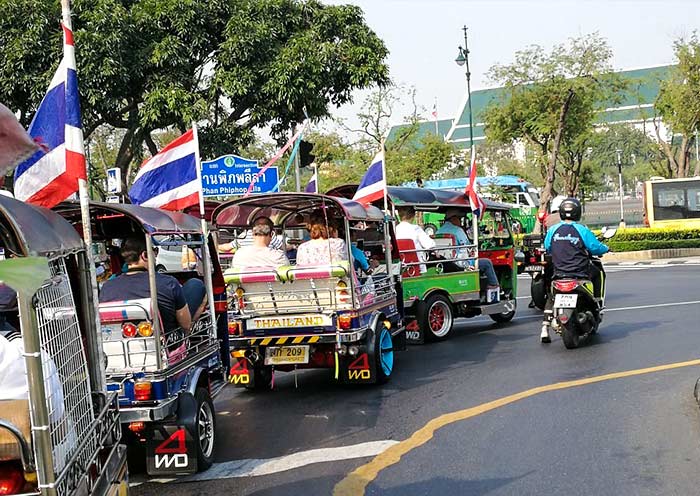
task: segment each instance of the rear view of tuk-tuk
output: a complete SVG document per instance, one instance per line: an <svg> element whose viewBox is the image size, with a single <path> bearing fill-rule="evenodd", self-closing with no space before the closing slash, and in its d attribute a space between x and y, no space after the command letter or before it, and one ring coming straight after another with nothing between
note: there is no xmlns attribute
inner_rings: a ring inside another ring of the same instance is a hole
<svg viewBox="0 0 700 496"><path fill-rule="evenodd" d="M17 309L3 309L5 315L17 312L19 330L7 332L1 339L4 352L20 350L25 362L15 363L14 375L26 375L26 390L0 390L0 494L114 494L127 489L126 449L120 445L121 431L119 426L117 396L105 390L103 363L95 320L87 253L79 236L72 226L52 212L0 196L0 229L3 248L11 259L0 261L0 280L17 291ZM31 280L38 274L36 284Z"/></svg>
<svg viewBox="0 0 700 496"><path fill-rule="evenodd" d="M396 301L396 292L391 272L378 270L371 276L358 277L349 252L348 260L319 265L287 265L279 267L236 266L236 258L224 275L229 297L229 330L232 358L230 381L235 385L252 389L273 388L275 373L318 368L331 369L334 380L344 383L383 383L389 379L393 371L393 351L404 339ZM290 195L238 200L225 204L215 212L215 223L219 229L235 227L244 228L261 214L273 218L280 229L292 230L303 227L303 219L320 208L327 209L325 216L344 222L344 232L349 233L351 227L346 210L335 200L318 195ZM378 209L370 210L375 217L368 219L368 213L361 205L349 202L368 223L384 221ZM353 241L348 234L345 246L349 247Z"/></svg>
<svg viewBox="0 0 700 496"><path fill-rule="evenodd" d="M130 237L144 236L148 269L143 269L148 279L145 298L100 302L99 309L108 389L118 395L123 435L129 450L129 466L152 475L188 474L207 469L212 465L215 442L215 414L212 400L225 384L216 325L217 312L211 298L207 298L208 303L189 329L166 328L159 305L158 278L156 267L156 255L158 248L197 250L203 261L202 273L189 269L168 274L182 284L192 279L202 279L208 295L213 291L210 267L207 263L205 243L199 220L186 215L138 206L93 203L90 210L96 242L108 245L104 251L110 254L111 267L122 268L117 244ZM64 204L59 209L66 218L77 221L77 210L74 204Z"/></svg>

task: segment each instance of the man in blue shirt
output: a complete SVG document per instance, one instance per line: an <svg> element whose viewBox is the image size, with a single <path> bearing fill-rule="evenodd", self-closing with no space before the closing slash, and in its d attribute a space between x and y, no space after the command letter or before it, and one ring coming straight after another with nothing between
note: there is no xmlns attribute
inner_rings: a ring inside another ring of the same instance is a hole
<svg viewBox="0 0 700 496"><path fill-rule="evenodd" d="M203 282L196 278L189 279L182 287L174 277L157 272L156 277L156 285L159 311L165 332L180 328L189 333L193 321L204 311L206 303L206 293ZM110 302L137 299L150 298L150 292L145 237L125 239L121 247L121 254L128 267L127 272L104 283L99 294L99 302Z"/></svg>
<svg viewBox="0 0 700 496"><path fill-rule="evenodd" d="M445 214L445 221L436 234L450 234L454 236L456 245L461 246L470 245L471 242L462 226L462 219L465 213L459 209L448 209ZM495 289L499 288L499 282L492 261L486 258L479 258L479 267L480 273L484 274L487 278L488 289ZM457 250L457 258L464 259L468 258L468 251L465 247ZM465 260L455 262L463 268L468 264L473 266L473 262Z"/></svg>
<svg viewBox="0 0 700 496"><path fill-rule="evenodd" d="M600 298L602 287L601 274L599 269L590 262L590 257L603 255L609 251L609 247L600 242L587 227L579 223L582 212L581 203L575 198L567 198L560 203L559 210L559 215L562 221L548 229L545 241L545 248L551 255L554 268L554 278L568 278L589 279L594 283L594 295ZM553 303L551 295L545 307L545 318L542 325L541 342L546 343L552 342L549 335L550 322L553 316Z"/></svg>

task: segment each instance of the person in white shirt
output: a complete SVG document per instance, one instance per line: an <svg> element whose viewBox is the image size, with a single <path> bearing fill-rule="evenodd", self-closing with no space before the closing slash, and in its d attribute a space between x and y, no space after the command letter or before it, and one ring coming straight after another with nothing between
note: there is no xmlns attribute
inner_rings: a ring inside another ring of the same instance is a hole
<svg viewBox="0 0 700 496"><path fill-rule="evenodd" d="M435 241L419 226L412 223L415 218L415 208L408 206L406 207L398 207L397 210L400 221L396 227L396 239L409 239L413 241L416 250L424 250L416 252L419 261L424 262L429 259L427 250L430 250L436 247ZM424 274L427 270L426 264L420 264L420 272Z"/></svg>
<svg viewBox="0 0 700 496"><path fill-rule="evenodd" d="M271 248L270 245L273 235L273 227L270 220L266 217L262 217L255 220L251 229L253 240L252 245L240 247L234 254L231 265L237 267L272 267L276 268L281 266L290 265L288 258L281 250Z"/></svg>

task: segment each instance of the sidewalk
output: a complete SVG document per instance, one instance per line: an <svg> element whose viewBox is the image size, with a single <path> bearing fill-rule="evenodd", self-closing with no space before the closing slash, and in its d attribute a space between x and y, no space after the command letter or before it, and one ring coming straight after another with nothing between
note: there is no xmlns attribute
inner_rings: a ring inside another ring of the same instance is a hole
<svg viewBox="0 0 700 496"><path fill-rule="evenodd" d="M666 250L651 250L630 252L610 253L603 256L602 259L605 264L611 266L623 264L628 265L671 265L688 263L695 264L700 264L700 249L668 249Z"/></svg>

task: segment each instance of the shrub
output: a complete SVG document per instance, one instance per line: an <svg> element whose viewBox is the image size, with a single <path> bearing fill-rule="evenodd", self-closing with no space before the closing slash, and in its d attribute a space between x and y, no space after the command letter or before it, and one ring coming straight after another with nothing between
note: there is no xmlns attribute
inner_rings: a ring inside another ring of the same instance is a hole
<svg viewBox="0 0 700 496"><path fill-rule="evenodd" d="M610 240L606 243L610 247L613 252L622 252L648 250L659 249L700 248L700 238L694 239L651 240L631 241L621 241L616 234L614 240Z"/></svg>

